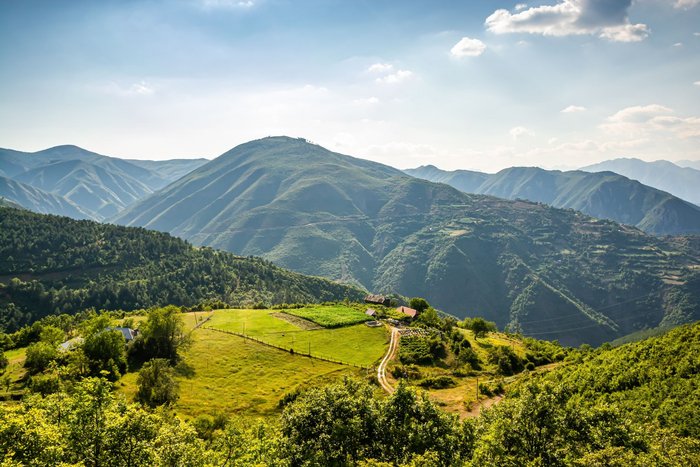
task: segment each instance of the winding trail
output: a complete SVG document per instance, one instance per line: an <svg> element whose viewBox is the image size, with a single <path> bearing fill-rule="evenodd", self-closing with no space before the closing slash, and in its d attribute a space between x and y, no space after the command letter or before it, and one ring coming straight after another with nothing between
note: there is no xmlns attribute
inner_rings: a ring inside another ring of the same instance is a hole
<svg viewBox="0 0 700 467"><path fill-rule="evenodd" d="M394 327L390 327L391 331L391 337L389 347L386 353L378 367L377 374L377 379L384 390L390 394L394 392L394 388L389 383L386 378L386 367L389 361L394 358L397 350L400 337L400 333L398 329Z"/></svg>

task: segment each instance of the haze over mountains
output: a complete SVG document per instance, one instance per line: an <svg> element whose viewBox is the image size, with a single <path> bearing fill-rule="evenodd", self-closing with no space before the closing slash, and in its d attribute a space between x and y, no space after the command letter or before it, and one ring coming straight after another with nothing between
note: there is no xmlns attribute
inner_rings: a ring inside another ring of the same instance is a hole
<svg viewBox="0 0 700 467"><path fill-rule="evenodd" d="M680 163L685 166L680 166L668 161L660 161L648 162L633 158L619 158L584 167L580 170L591 172L611 171L639 181L644 184L665 191L700 206L700 161L684 161Z"/></svg>
<svg viewBox="0 0 700 467"><path fill-rule="evenodd" d="M459 316L480 315L539 337L558 338L566 344L598 343L644 328L698 318L700 250L696 239L661 239L609 221L597 220L577 212L552 208L541 204L466 194L446 185L420 180L384 165L335 153L301 139L273 137L242 144L112 218L117 223L166 231L201 245L207 245L247 255L259 255L290 269L362 285L369 290L423 296L438 307Z"/></svg>
<svg viewBox="0 0 700 467"><path fill-rule="evenodd" d="M64 145L32 153L28 153L0 148L0 176L11 179L14 183L5 180L0 186L0 195L27 208L38 212L65 215L72 217L103 220L116 214L127 206L159 189L205 162L206 159L158 161L131 161L100 155L75 146Z"/></svg>
<svg viewBox="0 0 700 467"><path fill-rule="evenodd" d="M639 182L609 171L590 173L582 171L568 171L546 170L534 167L516 167L505 169L493 175L465 170L443 171L431 165L404 171L413 176L436 182L445 183L467 193L486 194L507 199L524 199L548 204L555 207L574 209L595 217L609 219L639 228L648 233L670 235L700 233L700 207L663 191L649 187ZM690 180L681 180L676 184L689 187ZM690 171L693 169L674 168Z"/></svg>

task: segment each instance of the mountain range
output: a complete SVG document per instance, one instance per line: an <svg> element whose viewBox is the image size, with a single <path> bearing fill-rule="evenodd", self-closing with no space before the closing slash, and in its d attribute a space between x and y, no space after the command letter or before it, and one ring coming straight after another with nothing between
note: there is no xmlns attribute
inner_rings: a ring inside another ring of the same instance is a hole
<svg viewBox="0 0 700 467"><path fill-rule="evenodd" d="M444 171L432 166L423 166L404 171L413 176L436 182L445 183L467 193L485 194L507 199L523 199L545 203L554 207L574 209L598 218L610 219L625 224L635 226L649 233L665 235L700 233L700 207L670 194L609 171L592 173L581 171L568 171L546 170L534 167L516 167L505 169L495 174L489 174L464 170Z"/></svg>
<svg viewBox="0 0 700 467"><path fill-rule="evenodd" d="M4 180L0 185L0 195L27 208L38 212L65 215L76 218L88 218L96 220L103 220L118 213L127 206L161 188L204 163L207 159L155 161L130 161L101 155L75 146L64 145L32 153L28 153L0 148L0 175L19 184Z"/></svg>
<svg viewBox="0 0 700 467"><path fill-rule="evenodd" d="M615 222L593 218L576 211L558 209L539 203L467 194L444 184L417 179L388 166L335 153L301 139L272 137L242 144L129 207L110 220L117 223L164 231L193 242L246 255L259 255L289 269L356 284L373 291L425 297L436 306L459 317L481 315L511 329L544 338L558 338L564 344L599 343L645 328L700 319L700 242L696 237L658 238Z"/></svg>
<svg viewBox="0 0 700 467"><path fill-rule="evenodd" d="M700 206L700 166L698 161L683 161L683 167L668 161L660 161L648 162L633 158L619 158L584 167L580 170L591 172L611 171L638 181L644 184L667 192Z"/></svg>

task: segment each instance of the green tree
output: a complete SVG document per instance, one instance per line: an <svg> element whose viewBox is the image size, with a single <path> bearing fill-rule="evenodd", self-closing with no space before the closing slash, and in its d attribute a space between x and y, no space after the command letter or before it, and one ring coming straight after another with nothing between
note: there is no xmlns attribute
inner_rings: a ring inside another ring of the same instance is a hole
<svg viewBox="0 0 700 467"><path fill-rule="evenodd" d="M178 385L175 379L175 373L167 359L152 359L144 364L137 377L137 384L138 388L135 400L151 407L161 405L174 403L178 398Z"/></svg>
<svg viewBox="0 0 700 467"><path fill-rule="evenodd" d="M169 360L174 363L178 357L178 352L183 348L187 346L189 342L189 338L184 332L184 323L179 309L173 306L155 309L149 312L147 319L143 324L141 328L141 335L135 349L142 357L149 358L164 358Z"/></svg>
<svg viewBox="0 0 700 467"><path fill-rule="evenodd" d="M421 313L427 310L430 306L428 302L424 298L418 297L414 297L409 300L409 307L414 309Z"/></svg>
<svg viewBox="0 0 700 467"><path fill-rule="evenodd" d="M59 328L52 325L43 325L40 334L40 340L49 344L55 347L56 346L63 342L65 338L65 334L63 330Z"/></svg>
<svg viewBox="0 0 700 467"><path fill-rule="evenodd" d="M32 344L27 347L26 353L25 366L31 374L36 374L41 372L48 368L51 363L57 360L58 356L58 350L52 345L43 341Z"/></svg>
<svg viewBox="0 0 700 467"><path fill-rule="evenodd" d="M83 351L88 360L88 366L92 375L97 376L106 371L110 380L115 381L126 372L127 367L126 348L126 342L121 332L116 330L103 330L87 337L83 345Z"/></svg>

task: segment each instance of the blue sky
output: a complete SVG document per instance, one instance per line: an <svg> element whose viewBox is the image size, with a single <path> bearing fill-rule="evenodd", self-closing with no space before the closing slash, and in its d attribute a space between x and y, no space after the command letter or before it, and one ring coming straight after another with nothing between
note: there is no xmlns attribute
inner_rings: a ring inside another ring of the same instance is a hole
<svg viewBox="0 0 700 467"><path fill-rule="evenodd" d="M6 0L0 4L0 143L2 147L33 151L60 144L76 144L103 154L137 158L214 157L249 139L282 134L304 137L334 150L404 168L430 163L446 169L464 168L491 171L514 165L572 168L619 156L675 160L700 159L700 0L642 0L456 1L299 0L59 1Z"/></svg>

